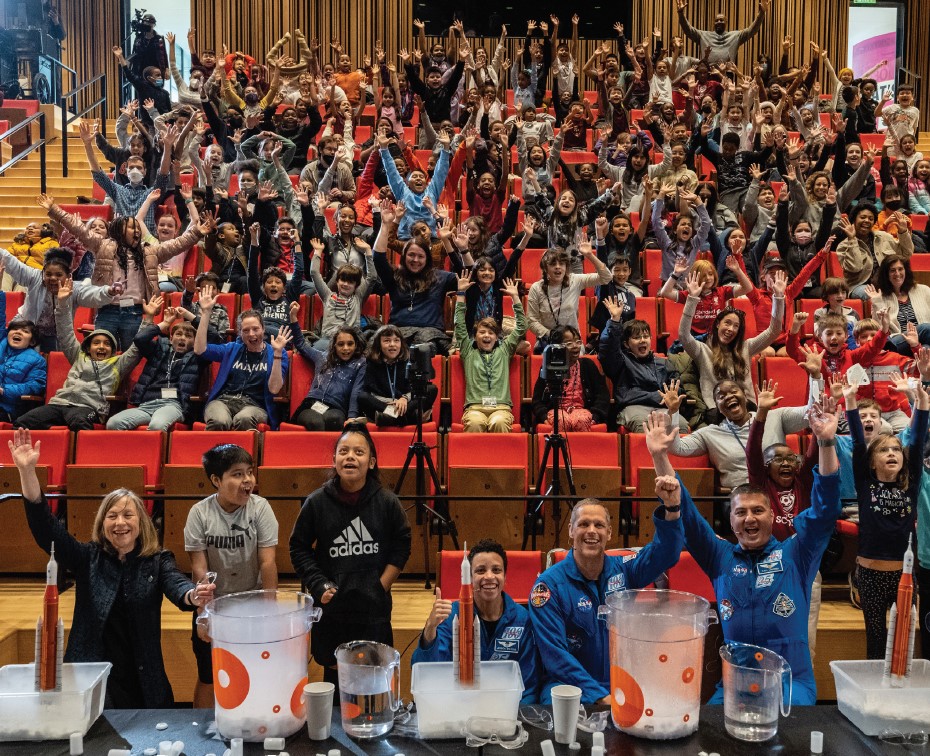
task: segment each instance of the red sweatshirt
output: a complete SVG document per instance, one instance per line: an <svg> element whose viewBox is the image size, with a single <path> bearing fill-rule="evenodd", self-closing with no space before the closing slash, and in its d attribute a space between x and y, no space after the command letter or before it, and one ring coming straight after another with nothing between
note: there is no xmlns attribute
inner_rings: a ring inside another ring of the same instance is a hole
<svg viewBox="0 0 930 756"><path fill-rule="evenodd" d="M785 311L783 332L776 340L773 345L780 345L784 343L794 315L794 301L802 292L807 283L815 272L821 267L826 259L826 251L821 250L808 261L795 278L789 281L785 295ZM772 303L773 296L771 291L754 287L747 295L752 305L757 331L761 332L768 328L771 321ZM740 263L745 272L744 262L740 256Z"/></svg>

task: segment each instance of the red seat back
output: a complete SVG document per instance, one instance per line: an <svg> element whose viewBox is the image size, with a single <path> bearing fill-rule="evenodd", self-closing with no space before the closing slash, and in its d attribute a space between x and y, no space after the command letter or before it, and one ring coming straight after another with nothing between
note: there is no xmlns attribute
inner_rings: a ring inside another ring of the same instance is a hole
<svg viewBox="0 0 930 756"><path fill-rule="evenodd" d="M133 433L124 431L84 430L77 433L74 461L74 465L101 467L109 467L116 465L141 466L144 471L144 485L158 485L161 480L165 434L158 432L145 432Z"/></svg>
<svg viewBox="0 0 930 756"><path fill-rule="evenodd" d="M507 557L506 578L504 589L513 600L519 603L526 603L529 599L530 592L540 572L542 555L541 551L513 551L509 550L505 552ZM458 597L461 583L461 563L465 552L443 550L440 554L437 582L441 591L443 598L453 600Z"/></svg>
<svg viewBox="0 0 930 756"><path fill-rule="evenodd" d="M650 454L646 447L645 434L632 433L625 435L625 452L626 484L636 489L638 485L639 469L644 468L654 469L654 463ZM669 456L675 468L711 468L712 466L706 454L692 457L683 457L671 454Z"/></svg>
<svg viewBox="0 0 930 756"><path fill-rule="evenodd" d="M257 448L256 441L258 434L248 431L173 431L170 436L168 456L168 464L192 466L201 466L203 453L217 445L224 444L235 444L242 447L255 457Z"/></svg>
<svg viewBox="0 0 930 756"><path fill-rule="evenodd" d="M449 357L450 392L450 398L452 414L453 430L461 429L460 423L465 403L465 385L464 372L459 353ZM523 358L516 354L510 361L509 372L510 395L514 417L514 428L518 429L522 393L521 380L523 369Z"/></svg>
<svg viewBox="0 0 930 756"><path fill-rule="evenodd" d="M716 602L715 592L708 576L698 565L692 556L688 551L682 551L678 562L667 571L669 589L691 593L702 597L712 603Z"/></svg>

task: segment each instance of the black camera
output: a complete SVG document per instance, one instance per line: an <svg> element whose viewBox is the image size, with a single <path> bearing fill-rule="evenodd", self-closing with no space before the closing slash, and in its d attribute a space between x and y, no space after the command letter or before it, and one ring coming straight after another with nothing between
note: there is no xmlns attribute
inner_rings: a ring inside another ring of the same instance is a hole
<svg viewBox="0 0 930 756"><path fill-rule="evenodd" d="M436 352L435 346L431 343L412 345L409 349L409 354L408 361L406 365L406 376L408 380L412 381L416 379L423 380L432 380L435 376L432 365L432 359Z"/></svg>
<svg viewBox="0 0 930 756"><path fill-rule="evenodd" d="M540 372L540 377L544 380L550 382L559 382L564 381L568 374L569 369L567 348L561 344L549 344L544 349L542 355L542 366Z"/></svg>
<svg viewBox="0 0 930 756"><path fill-rule="evenodd" d="M137 35L143 34L151 30L154 26L154 17L144 9L136 8L134 14L134 18L130 20L130 26L133 33ZM146 20L150 18L152 22L151 24Z"/></svg>

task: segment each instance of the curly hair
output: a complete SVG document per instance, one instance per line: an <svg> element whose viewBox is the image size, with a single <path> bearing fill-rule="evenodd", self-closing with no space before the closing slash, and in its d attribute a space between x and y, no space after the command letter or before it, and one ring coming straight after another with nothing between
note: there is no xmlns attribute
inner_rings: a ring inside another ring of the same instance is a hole
<svg viewBox="0 0 930 756"><path fill-rule="evenodd" d="M122 271L128 275L129 258L131 258L135 269L142 273L145 269L141 240L141 228L140 232L140 242L131 246L127 245L125 240L127 228L130 222L139 225L134 217L128 216L118 216L111 221L108 226L108 234L116 243L116 261Z"/></svg>

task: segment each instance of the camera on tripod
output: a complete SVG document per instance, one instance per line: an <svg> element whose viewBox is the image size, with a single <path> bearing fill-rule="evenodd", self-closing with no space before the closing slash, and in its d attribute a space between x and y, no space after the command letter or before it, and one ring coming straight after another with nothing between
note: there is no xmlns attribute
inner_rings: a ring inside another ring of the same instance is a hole
<svg viewBox="0 0 930 756"><path fill-rule="evenodd" d="M412 383L419 382L427 382L433 379L435 375L432 364L432 359L436 353L436 349L432 342L410 346L408 360L406 364L406 377Z"/></svg>
<svg viewBox="0 0 930 756"><path fill-rule="evenodd" d="M130 20L130 25L132 32L137 35L143 34L149 31L153 28L154 24L147 21L150 18L154 23L154 17L143 8L136 8L134 14L134 18Z"/></svg>
<svg viewBox="0 0 930 756"><path fill-rule="evenodd" d="M568 375L569 370L568 351L564 345L560 344L549 344L544 349L542 355L542 366L540 372L540 377L544 380L550 383L560 383L564 381Z"/></svg>

